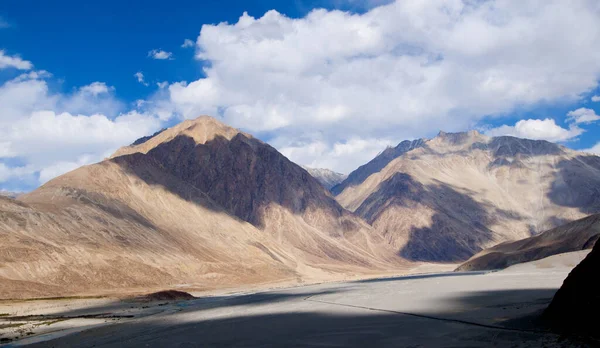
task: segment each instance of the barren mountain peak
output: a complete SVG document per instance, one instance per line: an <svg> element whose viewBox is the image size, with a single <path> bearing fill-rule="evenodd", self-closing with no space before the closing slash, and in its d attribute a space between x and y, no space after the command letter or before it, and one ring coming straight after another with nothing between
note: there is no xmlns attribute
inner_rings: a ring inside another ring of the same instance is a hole
<svg viewBox="0 0 600 348"><path fill-rule="evenodd" d="M172 127L156 133L153 136L140 139L131 145L120 148L110 158L117 157L138 152L142 153L146 153L157 146L170 141L179 136L184 136L192 139L198 144L204 144L217 138L222 138L229 140L241 133L248 138L252 138L252 136L232 127L228 126L212 116L203 115L195 119L186 120Z"/></svg>
<svg viewBox="0 0 600 348"><path fill-rule="evenodd" d="M332 189L341 205L365 219L399 249L402 256L415 261L459 261L500 242L525 238L599 211L600 207L597 190L600 184L600 159L546 141L526 139L507 136L489 137L476 131L457 133L441 132L434 138L404 151L385 151L369 163L369 171L361 168L350 174L348 179Z"/></svg>
<svg viewBox="0 0 600 348"><path fill-rule="evenodd" d="M491 138L484 135L480 133L476 130L471 130L463 132L449 133L442 131L440 131L436 137L431 141L445 144L458 145L462 145L471 144L477 142L487 143Z"/></svg>

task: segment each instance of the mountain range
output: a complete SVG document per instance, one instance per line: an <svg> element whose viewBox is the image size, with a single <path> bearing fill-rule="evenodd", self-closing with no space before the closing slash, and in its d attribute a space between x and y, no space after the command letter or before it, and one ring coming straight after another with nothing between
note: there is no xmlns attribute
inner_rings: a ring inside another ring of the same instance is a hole
<svg viewBox="0 0 600 348"><path fill-rule="evenodd" d="M202 117L183 123L119 150L107 160L80 168L52 180L34 191L14 199L0 198L0 237L3 241L0 250L0 293L3 298L61 295L94 291L101 293L122 289L147 289L183 284L200 289L262 283L315 281L405 268L405 262L395 256L393 251L363 220L341 207L329 193L306 171L263 142L209 117Z"/></svg>
<svg viewBox="0 0 600 348"><path fill-rule="evenodd" d="M332 189L339 203L362 218L406 259L416 261L457 262L465 260L483 249L502 242L522 239L600 211L600 157L578 152L550 142L509 137L489 137L474 131L459 133L440 133L434 138L401 143L398 147L388 149L366 165L349 174L348 179Z"/></svg>
<svg viewBox="0 0 600 348"><path fill-rule="evenodd" d="M292 284L405 272L423 262L460 262L495 244L534 236L543 231L600 211L600 158L574 151L552 143L507 137L491 138L476 132L440 133L436 138L407 141L386 150L333 187L343 177L330 171L301 168L264 142L205 115L161 131L122 148L100 163L84 166L56 178L17 199L0 196L0 298L16 298L133 291L179 287L201 290L253 284Z"/></svg>
<svg viewBox="0 0 600 348"><path fill-rule="evenodd" d="M317 181L321 183L322 186L329 190L331 190L335 186L343 182L347 177L347 175L341 173L335 172L331 170L322 168L312 168L303 166L303 168L308 171L310 175L314 177Z"/></svg>

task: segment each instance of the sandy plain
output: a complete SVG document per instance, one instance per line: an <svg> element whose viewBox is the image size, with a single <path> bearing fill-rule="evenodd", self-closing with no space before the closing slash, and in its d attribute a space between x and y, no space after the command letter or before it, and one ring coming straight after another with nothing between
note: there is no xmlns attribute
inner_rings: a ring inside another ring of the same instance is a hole
<svg viewBox="0 0 600 348"><path fill-rule="evenodd" d="M159 301L149 302L112 298L91 298L4 302L0 304L0 338L7 338L11 333L20 332L20 339L4 343L8 347L30 345L34 347L168 347L213 346L346 346L443 347L504 346L521 347L586 346L599 343L576 337L563 337L547 330L538 318L572 267L585 257L585 251L558 255L526 264L516 265L500 272L446 272L321 284L283 289L195 294L197 299L186 301ZM2 326L20 323L24 325L7 328Z"/></svg>

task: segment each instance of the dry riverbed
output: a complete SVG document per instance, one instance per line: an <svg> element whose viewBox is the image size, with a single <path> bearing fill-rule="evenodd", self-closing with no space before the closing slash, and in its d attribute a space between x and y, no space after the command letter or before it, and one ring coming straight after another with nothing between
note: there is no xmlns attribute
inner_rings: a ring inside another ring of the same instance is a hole
<svg viewBox="0 0 600 348"><path fill-rule="evenodd" d="M419 347L435 346L454 347L477 346L585 346L591 342L580 338L562 337L546 330L536 317L547 305L572 267L586 253L582 253L515 267L499 272L481 273L442 273L322 284L250 293L214 294L184 301L159 301L119 300L112 298L90 298L17 302L0 304L0 313L7 313L0 320L0 325L24 325L0 328L1 339L17 334L19 339L6 342L8 346L97 347L240 346L370 346Z"/></svg>

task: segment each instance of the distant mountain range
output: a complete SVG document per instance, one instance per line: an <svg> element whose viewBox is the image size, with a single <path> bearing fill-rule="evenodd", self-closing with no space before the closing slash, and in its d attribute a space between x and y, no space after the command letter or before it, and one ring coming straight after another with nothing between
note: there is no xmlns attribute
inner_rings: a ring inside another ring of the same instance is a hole
<svg viewBox="0 0 600 348"><path fill-rule="evenodd" d="M293 284L403 272L423 261L446 262L465 261L478 252L502 242L522 239L600 211L600 158L574 151L552 143L507 137L490 138L476 132L440 133L436 138L407 141L387 150L343 179L343 175L322 169L303 169L264 142L209 117L200 117L148 136L118 150L110 159L80 168L56 178L17 199L0 196L0 299L159 289L181 285L195 290L264 283Z"/></svg>
<svg viewBox="0 0 600 348"><path fill-rule="evenodd" d="M309 172L309 173L327 189L330 190L335 186L339 184L344 181L347 177L347 175L339 173L333 171L328 169L318 168L312 168L303 166L303 168Z"/></svg>
<svg viewBox="0 0 600 348"><path fill-rule="evenodd" d="M15 198L19 195L23 193L21 192L15 192L3 190L0 190L0 196Z"/></svg>

